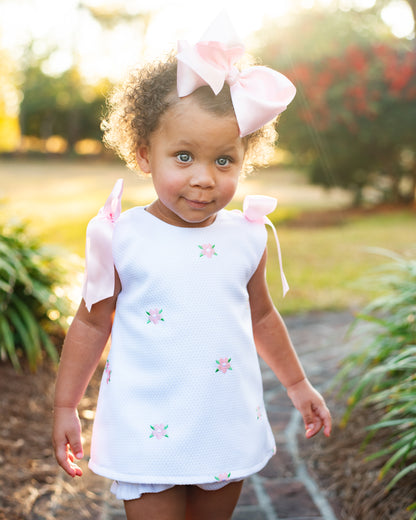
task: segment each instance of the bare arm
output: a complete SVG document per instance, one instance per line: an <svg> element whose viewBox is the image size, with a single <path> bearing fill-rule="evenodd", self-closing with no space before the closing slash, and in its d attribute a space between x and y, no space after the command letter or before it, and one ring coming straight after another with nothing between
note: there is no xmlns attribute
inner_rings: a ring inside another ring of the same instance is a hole
<svg viewBox="0 0 416 520"><path fill-rule="evenodd" d="M82 471L74 462L74 457L80 459L83 455L81 436L81 428L77 412L77 407L98 364L110 334L117 295L120 289L120 282L116 276L116 291L113 297L94 304L90 312L86 309L84 301L82 301L65 339L60 362L55 389L54 412L53 441L56 459L63 469L71 476L82 475Z"/></svg>
<svg viewBox="0 0 416 520"><path fill-rule="evenodd" d="M328 436L331 430L331 420L329 412L322 397L310 384L290 339L287 329L280 315L274 306L269 293L266 280L266 250L261 261L248 286L253 327L253 332L257 350L259 354L270 367L285 388L295 407L301 412L305 425L307 438L311 437L317 433L324 427L324 433Z"/></svg>

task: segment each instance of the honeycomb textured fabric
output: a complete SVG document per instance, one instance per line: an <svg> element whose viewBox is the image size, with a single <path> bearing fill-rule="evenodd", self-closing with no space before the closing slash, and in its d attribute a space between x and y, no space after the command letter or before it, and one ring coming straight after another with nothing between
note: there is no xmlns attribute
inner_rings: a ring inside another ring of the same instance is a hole
<svg viewBox="0 0 416 520"><path fill-rule="evenodd" d="M243 478L261 469L275 452L275 443L264 407L261 375L253 337L247 286L261 259L266 245L267 233L263 223L249 222L240 212L220 211L214 223L206 227L186 228L169 225L146 211L144 207L136 207L123 213L114 226L113 259L123 287L118 298L112 334L112 344L102 379L93 432L90 467L94 472L109 478L125 482L156 484L192 484L216 482Z"/></svg>

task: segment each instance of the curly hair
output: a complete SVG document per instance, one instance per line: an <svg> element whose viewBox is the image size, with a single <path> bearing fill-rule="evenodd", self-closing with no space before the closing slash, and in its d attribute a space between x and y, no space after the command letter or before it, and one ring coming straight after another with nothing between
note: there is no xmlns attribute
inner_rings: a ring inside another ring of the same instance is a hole
<svg viewBox="0 0 416 520"><path fill-rule="evenodd" d="M125 162L130 169L137 172L141 171L136 158L136 150L140 144L148 144L150 136L158 127L162 116L168 108L179 102L176 91L177 73L177 61L175 55L169 55L166 59L149 63L142 67L132 70L124 83L114 89L107 102L107 115L100 125L104 133L103 140L107 147L113 149ZM246 149L243 169L243 173L249 173L256 167L264 166L273 152L274 146L277 139L277 119L256 131L242 138ZM224 116L233 113L233 109L229 87L226 83L220 93L216 96L208 86L200 87L191 94L198 103L200 107L210 112Z"/></svg>

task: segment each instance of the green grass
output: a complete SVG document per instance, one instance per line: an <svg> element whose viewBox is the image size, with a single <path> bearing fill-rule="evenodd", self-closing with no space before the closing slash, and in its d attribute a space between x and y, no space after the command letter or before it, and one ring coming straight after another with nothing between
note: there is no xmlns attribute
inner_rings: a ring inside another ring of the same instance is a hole
<svg viewBox="0 0 416 520"><path fill-rule="evenodd" d="M378 293L379 286L363 283L363 279L374 269L386 262L385 257L374 252L370 248L388 248L399 253L403 253L416 246L416 229L414 212L401 211L392 215L380 215L351 220L342 226L319 228L290 228L281 226L278 232L283 254L283 266L291 289L283 300L281 294L281 284L278 269L276 249L271 234L269 240L268 281L272 295L276 305L282 313L290 313L302 311L337 309L361 306Z"/></svg>
<svg viewBox="0 0 416 520"><path fill-rule="evenodd" d="M349 219L341 226L314 228L289 227L288 222L304 210L345 207L347 198L344 193L324 191L307 185L300 174L268 170L243 182L232 207L242 208L241 200L246 193L261 193L278 197L279 205L272 219L277 223L278 233L282 248L284 269L291 289L283 300L273 234L269 238L268 279L272 295L277 307L283 313L346 308L361 306L371 299L376 291L362 286L361 279L373 268L385 262L384 258L369 251L371 247L384 248L403 253L416 244L415 213L409 210ZM30 221L34 231L39 232L45 242L64 246L69 252L83 256L87 223L104 203L116 179L124 176L125 186L122 205L123 210L136 204L148 203L153 197L149 182L137 178L125 168L116 164L41 162L12 162L0 162L0 199L4 200L8 215L18 215Z"/></svg>
<svg viewBox="0 0 416 520"><path fill-rule="evenodd" d="M282 313L304 312L314 310L330 310L361 306L377 293L377 287L363 286L361 279L378 266L385 263L385 258L371 250L371 248L387 248L403 254L416 244L415 215L409 211L401 211L390 215L377 215L360 219L354 219L341 226L317 228L294 228L283 225L278 226L278 234L282 249L284 270L291 289L283 300L276 248L273 235L269 234L268 282L275 304ZM54 240L82 257L84 253L85 233L88 217L81 215L70 221L55 221L44 227L43 236L45 241ZM123 202L123 209L131 205Z"/></svg>

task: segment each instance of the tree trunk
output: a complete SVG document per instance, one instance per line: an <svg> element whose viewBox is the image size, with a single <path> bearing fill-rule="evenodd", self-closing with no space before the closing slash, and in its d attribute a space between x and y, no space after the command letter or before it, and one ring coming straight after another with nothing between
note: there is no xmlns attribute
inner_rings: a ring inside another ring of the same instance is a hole
<svg viewBox="0 0 416 520"><path fill-rule="evenodd" d="M410 196L410 203L414 206L416 206L416 162L415 162L412 173L412 186Z"/></svg>

